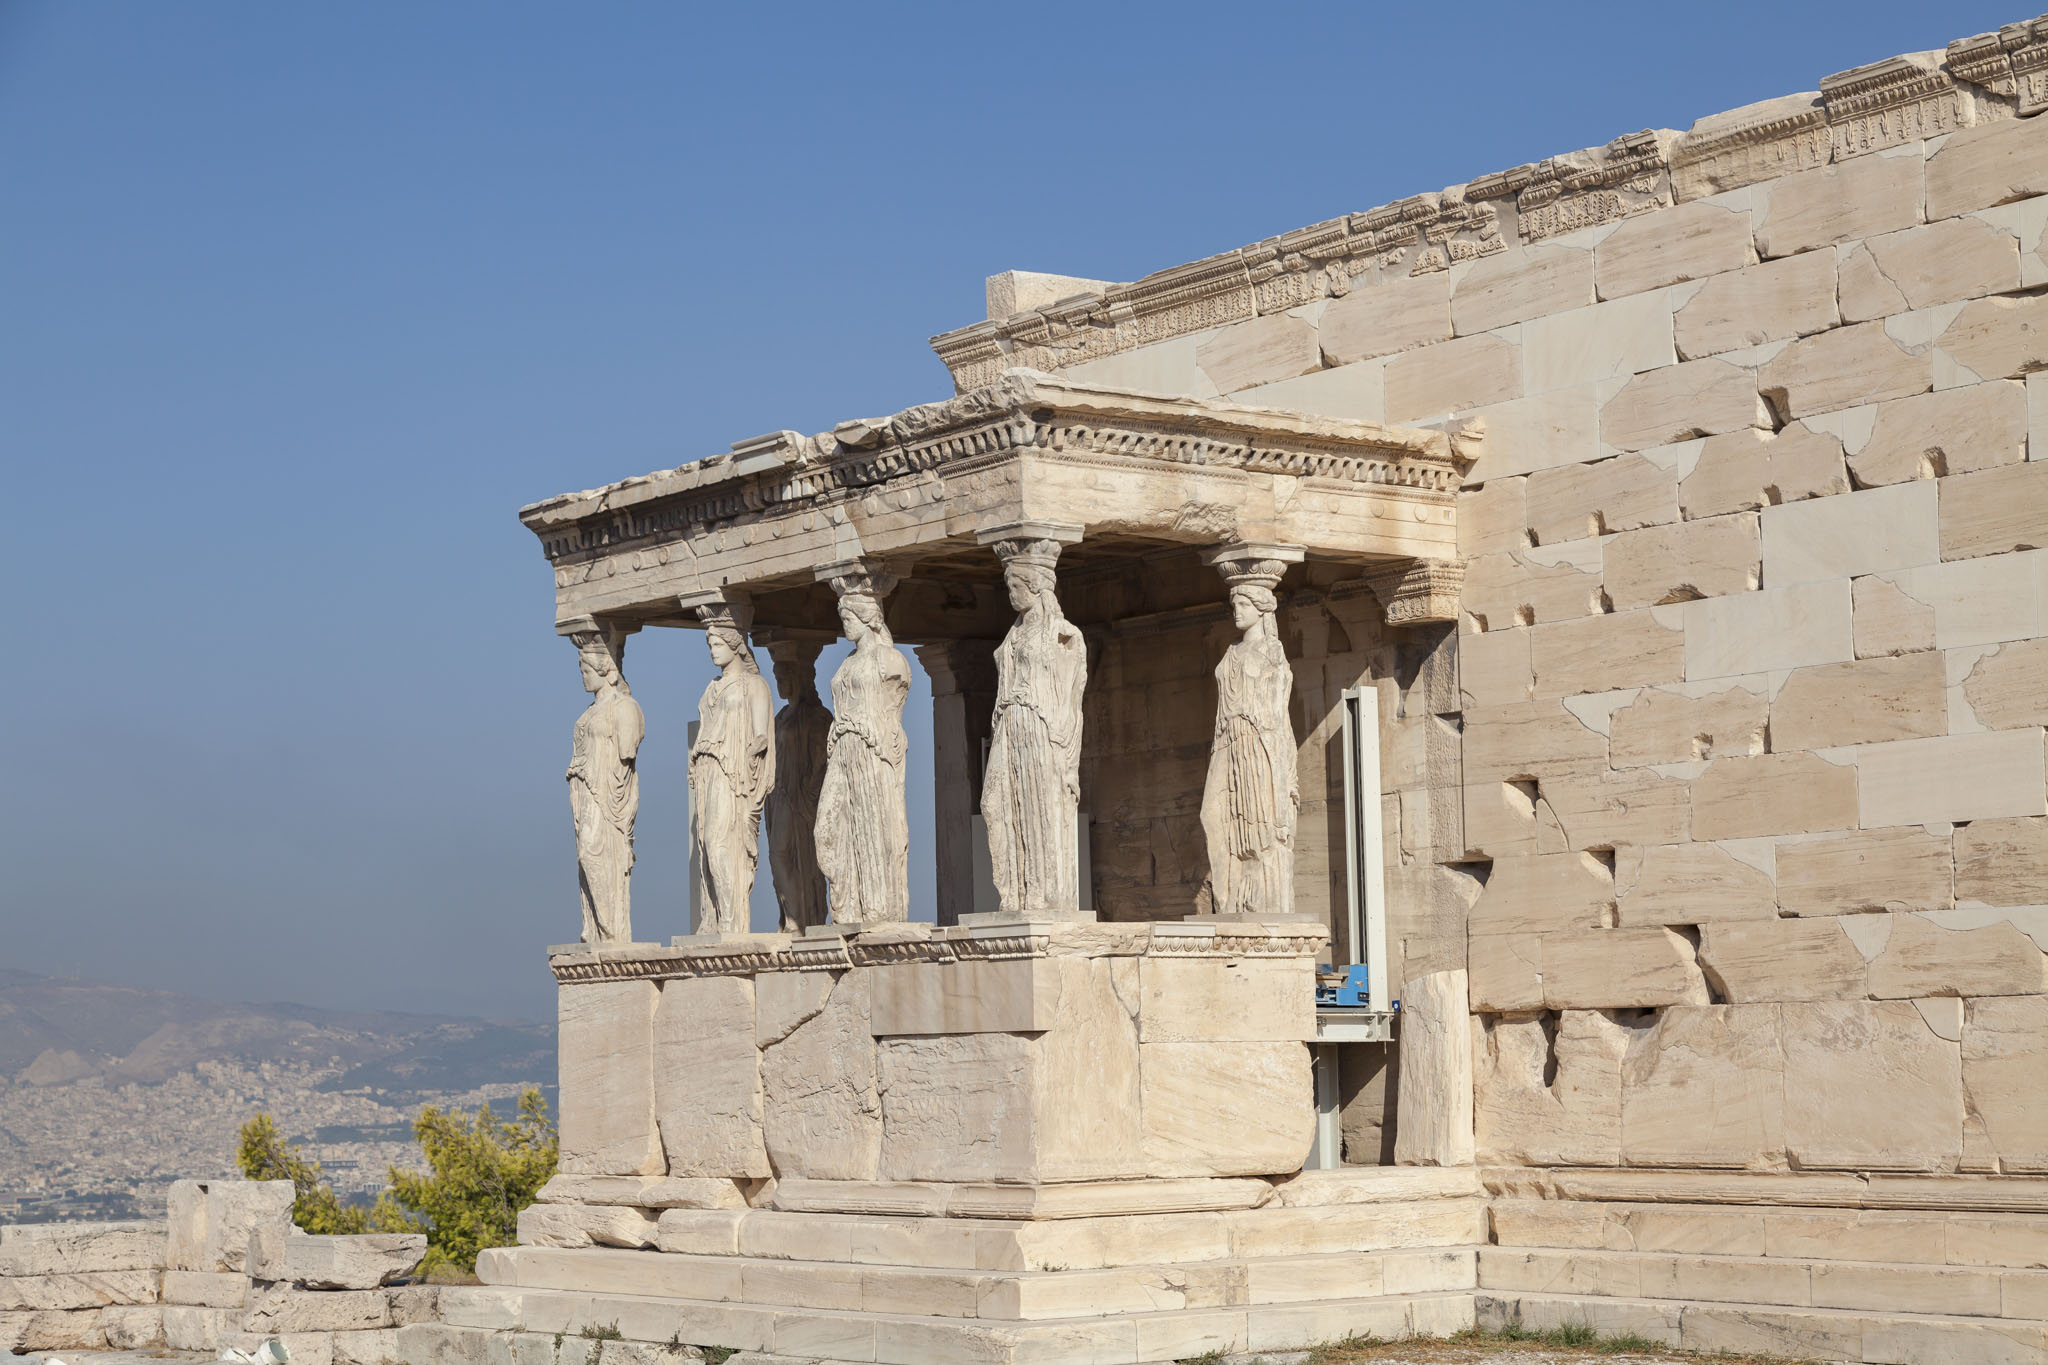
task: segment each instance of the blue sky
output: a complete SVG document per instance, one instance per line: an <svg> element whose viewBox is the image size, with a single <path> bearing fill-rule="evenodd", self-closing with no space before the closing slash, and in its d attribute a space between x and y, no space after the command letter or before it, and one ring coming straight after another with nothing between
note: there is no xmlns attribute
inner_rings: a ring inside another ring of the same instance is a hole
<svg viewBox="0 0 2048 1365"><path fill-rule="evenodd" d="M0 0L0 440L11 617L0 667L0 964L224 996L544 1018L553 1008L541 950L579 925L562 769L580 693L572 649L551 635L551 578L515 509L537 498L683 462L776 427L812 431L949 393L926 337L980 317L984 275L1015 267L1123 280L1351 210L1814 85L1828 73L2027 17L1977 3L1822 5L1358 5L1276 10L1201 4L888 5L56 3ZM634 920L643 939L686 931L683 730L709 672L695 633L647 632L633 640L626 668L649 719ZM930 763L922 695L911 700L914 772ZM929 844L914 811L913 863L929 914Z"/></svg>

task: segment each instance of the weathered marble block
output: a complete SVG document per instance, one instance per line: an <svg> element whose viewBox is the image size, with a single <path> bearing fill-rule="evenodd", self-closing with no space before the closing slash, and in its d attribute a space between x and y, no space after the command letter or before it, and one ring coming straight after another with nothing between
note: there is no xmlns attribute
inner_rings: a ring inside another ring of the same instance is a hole
<svg viewBox="0 0 2048 1365"><path fill-rule="evenodd" d="M183 1180L174 1182L167 1196L168 1248L164 1265L173 1270L248 1273L252 1238L265 1231L278 1231L289 1226L295 1191L291 1181Z"/></svg>
<svg viewBox="0 0 2048 1365"><path fill-rule="evenodd" d="M670 1181L736 1181L726 1199L680 1201L734 1207L748 1184L772 1173L783 1181L1007 1184L1267 1175L1297 1170L1312 1136L1313 965L1322 942L1321 926L1224 921L1115 924L1010 921L946 928L895 924L871 930L592 950L554 958L561 991L564 1181L625 1180L643 1155L664 1154ZM638 1211L553 1203L527 1211L521 1240L549 1244L641 1241L601 1222ZM609 1188L597 1202L667 1204ZM657 1170L631 1176L653 1186Z"/></svg>
<svg viewBox="0 0 2048 1365"><path fill-rule="evenodd" d="M38 1276L160 1268L164 1264L166 1241L163 1226L155 1222L123 1222L100 1224L51 1223L0 1226L0 1276Z"/></svg>

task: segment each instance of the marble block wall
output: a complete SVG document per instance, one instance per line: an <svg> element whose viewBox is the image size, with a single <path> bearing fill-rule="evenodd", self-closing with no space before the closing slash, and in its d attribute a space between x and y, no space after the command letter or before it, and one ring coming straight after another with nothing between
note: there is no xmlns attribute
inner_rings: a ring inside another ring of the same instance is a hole
<svg viewBox="0 0 2048 1365"><path fill-rule="evenodd" d="M1307 1042L1313 1037L1313 966L1324 939L1319 925L1059 923L941 927L913 924L794 938L778 935L669 947L637 945L559 952L552 960L560 984L563 1174L573 1176L660 1176L746 1190L761 1181L1031 1183L1268 1175L1298 1171L1312 1138L1314 1111Z"/></svg>
<svg viewBox="0 0 2048 1365"><path fill-rule="evenodd" d="M963 385L988 364L1027 364L1096 382L1456 431L1473 458L1459 502L1463 611L1453 636L1387 631L1400 660L1383 692L1388 860L1397 975L1468 966L1475 1022L1478 1159L1501 1163L2048 1173L2048 1105L2035 1081L2048 1036L2048 296L2048 119L1998 39L1971 39L1827 79L1821 89L1520 168L936 339ZM1379 1130L1388 1069L1362 1064L1347 1081L1347 1123L1361 1147ZM1327 736L1303 737L1304 789Z"/></svg>

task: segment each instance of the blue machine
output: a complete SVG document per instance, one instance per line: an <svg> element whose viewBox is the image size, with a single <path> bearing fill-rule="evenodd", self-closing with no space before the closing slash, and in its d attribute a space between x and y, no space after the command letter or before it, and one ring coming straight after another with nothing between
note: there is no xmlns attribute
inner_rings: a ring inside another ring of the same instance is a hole
<svg viewBox="0 0 2048 1365"><path fill-rule="evenodd" d="M1354 964L1345 968L1341 980L1318 980L1315 1005L1319 1008L1366 1008L1370 1006L1370 964ZM1334 969L1323 967L1320 971L1335 976Z"/></svg>

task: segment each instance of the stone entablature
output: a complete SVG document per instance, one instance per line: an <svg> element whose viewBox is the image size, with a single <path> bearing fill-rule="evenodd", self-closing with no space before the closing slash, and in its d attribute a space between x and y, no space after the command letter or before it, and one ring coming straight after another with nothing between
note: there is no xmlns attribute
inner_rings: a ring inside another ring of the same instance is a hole
<svg viewBox="0 0 2048 1365"><path fill-rule="evenodd" d="M1254 539L1303 546L1312 556L1357 562L1455 558L1459 460L1445 434L1223 403L1163 398L1016 370L958 398L804 437L788 431L738 444L730 454L530 505L520 513L555 567L558 622L588 617L687 624L674 599L691 592L809 584L816 566L868 557L911 559L975 546L976 533L1027 520L1081 521L1090 532L1199 546ZM756 625L827 624L775 620L763 604Z"/></svg>
<svg viewBox="0 0 2048 1365"><path fill-rule="evenodd" d="M1501 252L1821 165L2048 108L2048 16L1950 42L1945 49L1894 57L1825 77L1819 88L1700 118L1687 131L1649 130L1282 234L1249 246L940 334L930 342L962 391L989 383L1010 366L1058 370L1162 341L1347 295L1357 287L1436 273Z"/></svg>

